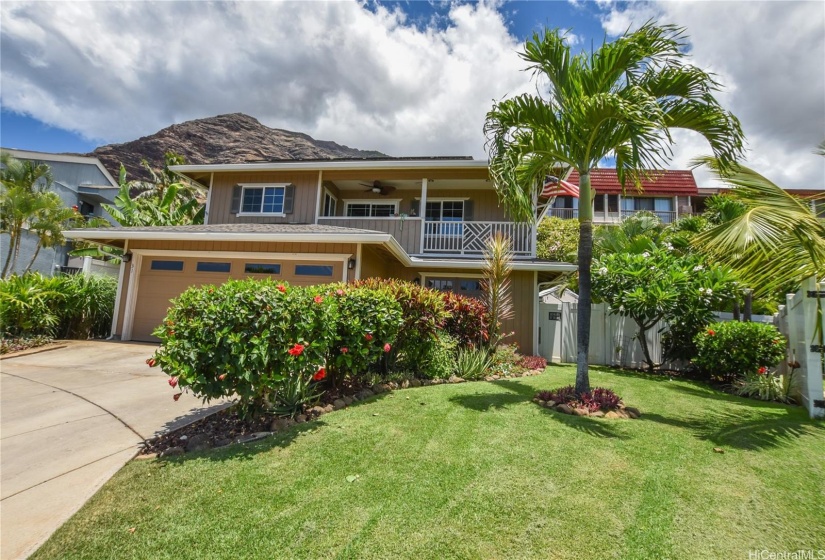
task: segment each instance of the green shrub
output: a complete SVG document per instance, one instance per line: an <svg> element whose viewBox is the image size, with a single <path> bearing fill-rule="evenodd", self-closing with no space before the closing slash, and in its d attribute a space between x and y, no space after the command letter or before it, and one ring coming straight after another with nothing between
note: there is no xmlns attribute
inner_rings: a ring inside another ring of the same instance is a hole
<svg viewBox="0 0 825 560"><path fill-rule="evenodd" d="M111 327L116 289L116 280L110 277L81 275L46 277L38 273L28 273L21 276L14 275L0 282L0 318L4 337L35 337L40 336L83 339L107 336Z"/></svg>
<svg viewBox="0 0 825 560"><path fill-rule="evenodd" d="M402 323L401 308L391 294L386 291L363 287L339 285L331 288L327 286L318 287L314 290L334 297L337 304L340 320L337 325L329 363L334 365L337 373L353 376L365 372L390 352L398 334L398 330Z"/></svg>
<svg viewBox="0 0 825 560"><path fill-rule="evenodd" d="M449 317L444 301L443 293L437 290L421 287L406 281L372 278L352 283L353 287L364 287L383 291L391 295L401 307L403 322L400 327L397 338L388 358L394 368L420 369L420 364L427 358L432 346L432 342L439 334Z"/></svg>
<svg viewBox="0 0 825 560"><path fill-rule="evenodd" d="M485 303L476 298L464 296L450 292L444 292L443 297L445 308L448 315L443 327L445 331L455 338L460 347L472 347L485 345L489 338L489 318Z"/></svg>
<svg viewBox="0 0 825 560"><path fill-rule="evenodd" d="M518 347L514 344L499 344L496 348L491 357L492 361L492 373L500 375L510 375L523 369L519 364L523 356L518 352Z"/></svg>
<svg viewBox="0 0 825 560"><path fill-rule="evenodd" d="M694 338L698 353L692 362L710 379L718 380L730 383L758 373L761 367L772 368L783 359L785 352L785 340L774 325L750 322L719 322L710 325Z"/></svg>
<svg viewBox="0 0 825 560"><path fill-rule="evenodd" d="M492 360L487 350L483 348L463 348L458 351L456 358L456 374L460 377L469 380L478 380L483 378L488 375L492 365Z"/></svg>
<svg viewBox="0 0 825 560"><path fill-rule="evenodd" d="M790 376L771 373L767 372L746 375L744 381L735 389L739 395L767 401L790 402L794 400L790 395L793 388Z"/></svg>
<svg viewBox="0 0 825 560"><path fill-rule="evenodd" d="M454 338L445 333L441 333L438 337L424 342L423 346L424 350L422 358L419 363L418 370L421 377L432 379L444 379L449 377L455 373L456 369L456 353L457 343Z"/></svg>

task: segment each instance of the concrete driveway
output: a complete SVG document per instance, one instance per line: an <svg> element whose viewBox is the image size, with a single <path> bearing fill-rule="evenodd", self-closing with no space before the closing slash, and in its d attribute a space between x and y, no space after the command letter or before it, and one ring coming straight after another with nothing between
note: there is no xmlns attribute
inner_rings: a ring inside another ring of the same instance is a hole
<svg viewBox="0 0 825 560"><path fill-rule="evenodd" d="M154 434L187 424L225 405L205 406L186 393L175 403L163 372L144 364L156 345L97 341L70 341L65 348L2 359L0 366L0 559L26 558L41 544L138 451L137 444Z"/></svg>

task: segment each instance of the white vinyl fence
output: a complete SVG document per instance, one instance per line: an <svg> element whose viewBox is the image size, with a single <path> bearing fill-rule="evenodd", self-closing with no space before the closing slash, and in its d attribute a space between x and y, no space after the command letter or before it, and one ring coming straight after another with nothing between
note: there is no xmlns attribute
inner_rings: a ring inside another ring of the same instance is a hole
<svg viewBox="0 0 825 560"><path fill-rule="evenodd" d="M589 364L641 368L646 367L640 343L637 339L638 327L632 319L610 313L606 304L592 304L589 358ZM539 305L539 342L540 354L550 361L561 363L576 363L577 302L541 303ZM645 333L652 360L658 364L662 361L661 331L666 330L666 323L660 321ZM751 320L758 322L774 323L774 316L754 315ZM733 313L716 313L720 321L733 321ZM663 364L670 369L680 369L680 364Z"/></svg>
<svg viewBox="0 0 825 560"><path fill-rule="evenodd" d="M803 282L799 291L794 294L787 294L786 306L781 306L775 318L775 324L788 341L788 360L797 362L801 365L794 373L802 402L812 418L825 416L825 397L823 393L823 365L821 348L822 340L820 334L825 325L822 314L818 312L819 299L825 299L825 283L817 283L812 276ZM786 373L789 369L786 362L780 365L780 372Z"/></svg>

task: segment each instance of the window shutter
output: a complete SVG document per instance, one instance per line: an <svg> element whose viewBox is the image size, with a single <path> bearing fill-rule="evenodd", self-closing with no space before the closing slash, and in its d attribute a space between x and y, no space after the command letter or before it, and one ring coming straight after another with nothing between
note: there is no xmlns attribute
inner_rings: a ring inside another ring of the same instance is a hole
<svg viewBox="0 0 825 560"><path fill-rule="evenodd" d="M242 193L242 186L236 184L233 188L231 206L230 213L235 214L239 213L241 207Z"/></svg>
<svg viewBox="0 0 825 560"><path fill-rule="evenodd" d="M285 187L284 202L284 206L283 210L284 214L293 214L294 202L295 185L288 185Z"/></svg>
<svg viewBox="0 0 825 560"><path fill-rule="evenodd" d="M464 212L463 221L474 221L474 206L472 200L464 200Z"/></svg>
<svg viewBox="0 0 825 560"><path fill-rule="evenodd" d="M420 201L418 200L412 200L411 202L410 211L410 215L413 216L420 216Z"/></svg>

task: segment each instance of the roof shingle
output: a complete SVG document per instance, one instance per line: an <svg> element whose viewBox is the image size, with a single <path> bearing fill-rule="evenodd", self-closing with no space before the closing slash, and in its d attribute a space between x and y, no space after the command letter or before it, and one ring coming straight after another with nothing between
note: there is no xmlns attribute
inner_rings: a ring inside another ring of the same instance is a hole
<svg viewBox="0 0 825 560"><path fill-rule="evenodd" d="M643 195L689 196L698 194L698 189L691 170L665 170L663 171L651 171L651 177L641 179ZM590 171L591 181L591 186L598 194L622 194L622 188L615 169L594 169ZM580 177L577 170L573 170L566 180L571 183L579 186ZM632 196L637 193L634 183L627 183L625 187L625 194Z"/></svg>

